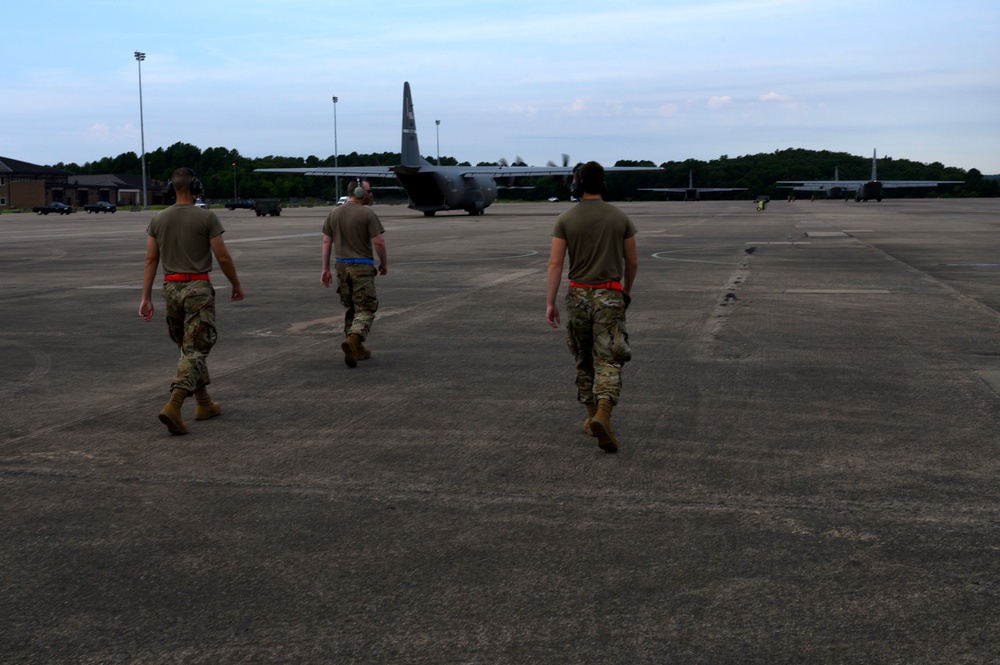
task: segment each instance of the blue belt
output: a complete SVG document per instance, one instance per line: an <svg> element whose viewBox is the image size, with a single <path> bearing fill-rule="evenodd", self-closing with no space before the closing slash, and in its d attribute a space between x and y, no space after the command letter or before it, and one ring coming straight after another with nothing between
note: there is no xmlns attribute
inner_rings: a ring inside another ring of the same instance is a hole
<svg viewBox="0 0 1000 665"><path fill-rule="evenodd" d="M367 258L336 258L336 263L357 264L374 265L374 260Z"/></svg>

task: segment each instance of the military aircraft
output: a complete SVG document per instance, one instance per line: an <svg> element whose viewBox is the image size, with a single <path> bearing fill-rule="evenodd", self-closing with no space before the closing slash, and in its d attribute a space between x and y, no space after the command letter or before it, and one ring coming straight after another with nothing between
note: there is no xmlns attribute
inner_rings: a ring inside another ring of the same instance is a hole
<svg viewBox="0 0 1000 665"><path fill-rule="evenodd" d="M917 181L895 180L879 181L877 177L877 153L873 150L871 180L839 180L839 172L835 170L835 180L800 180L780 181L776 182L776 186L782 188L790 188L801 191L828 191L830 198L839 198L841 191L855 189L854 197L856 202L866 202L871 198L881 203L883 196L883 190L893 188L932 188L942 184L960 184L964 181L947 180L933 181Z"/></svg>
<svg viewBox="0 0 1000 665"><path fill-rule="evenodd" d="M298 173L314 176L358 177L363 179L393 177L397 178L410 199L409 208L423 212L425 216L433 216L437 211L463 210L472 215L482 215L487 207L496 200L498 191L502 186L497 183L498 178L510 184L516 176L571 176L573 171L565 155L563 165L550 164L544 167L506 165L474 167L470 166L440 166L432 164L420 155L410 87L408 82L404 82L403 95L401 148L401 164L393 166L321 167L305 168L274 168L256 169L257 172L286 173ZM609 167L605 171L656 171L658 167Z"/></svg>
<svg viewBox="0 0 1000 665"><path fill-rule="evenodd" d="M639 191L647 191L671 193L684 193L684 201L699 201L701 192L721 192L744 191L748 188L696 188L693 183L693 170L689 170L689 184L687 188L640 188Z"/></svg>
<svg viewBox="0 0 1000 665"><path fill-rule="evenodd" d="M840 185L839 171L839 167L835 166L835 171L833 181L822 181L822 184L815 184L816 181L801 185L796 185L791 187L794 191L825 192L830 199L839 199L844 197L845 201L848 197L844 195L844 188Z"/></svg>

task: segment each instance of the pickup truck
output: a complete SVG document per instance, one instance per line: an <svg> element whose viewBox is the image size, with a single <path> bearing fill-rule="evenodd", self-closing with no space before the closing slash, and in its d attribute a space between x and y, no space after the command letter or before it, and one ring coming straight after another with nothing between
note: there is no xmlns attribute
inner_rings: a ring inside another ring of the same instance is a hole
<svg viewBox="0 0 1000 665"><path fill-rule="evenodd" d="M115 213L117 209L115 205L105 201L100 201L96 203L83 206L83 210L88 213Z"/></svg>
<svg viewBox="0 0 1000 665"><path fill-rule="evenodd" d="M60 202L53 202L52 204L32 207L32 211L40 215L46 215L50 213L63 214L69 214L74 212L73 208Z"/></svg>
<svg viewBox="0 0 1000 665"><path fill-rule="evenodd" d="M241 200L239 201L231 201L224 204L226 208L230 210L241 209L255 209L255 201L251 200Z"/></svg>

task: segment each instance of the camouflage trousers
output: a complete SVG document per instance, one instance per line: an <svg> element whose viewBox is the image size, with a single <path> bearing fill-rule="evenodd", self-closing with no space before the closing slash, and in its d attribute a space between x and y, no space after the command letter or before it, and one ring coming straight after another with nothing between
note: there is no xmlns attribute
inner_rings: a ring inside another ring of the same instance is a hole
<svg viewBox="0 0 1000 665"><path fill-rule="evenodd" d="M351 334L359 335L363 342L367 337L379 305L376 293L374 279L377 273L375 266L360 264L336 263L336 273L338 284L337 291L343 304L347 309L345 316L345 337Z"/></svg>
<svg viewBox="0 0 1000 665"><path fill-rule="evenodd" d="M206 358L217 340L215 317L215 289L209 281L191 281L187 282L163 282L162 293L166 306L166 314L169 336L179 347L180 355L175 376L171 384L171 389L178 387L186 389L191 393L210 382Z"/></svg>
<svg viewBox="0 0 1000 665"><path fill-rule="evenodd" d="M595 403L600 399L608 399L614 404L618 403L622 381L622 364L631 358L625 319L625 307L623 294L617 290L570 287L565 300L567 308L567 345L575 359L578 399L582 404Z"/></svg>

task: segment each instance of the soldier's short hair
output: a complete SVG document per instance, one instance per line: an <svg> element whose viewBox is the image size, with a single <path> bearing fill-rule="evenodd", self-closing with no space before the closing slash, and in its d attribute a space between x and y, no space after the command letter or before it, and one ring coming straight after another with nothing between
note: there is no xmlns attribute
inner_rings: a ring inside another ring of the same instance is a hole
<svg viewBox="0 0 1000 665"><path fill-rule="evenodd" d="M581 187L584 193L591 194L602 194L605 188L603 167L597 161L589 161L580 168L579 173Z"/></svg>

